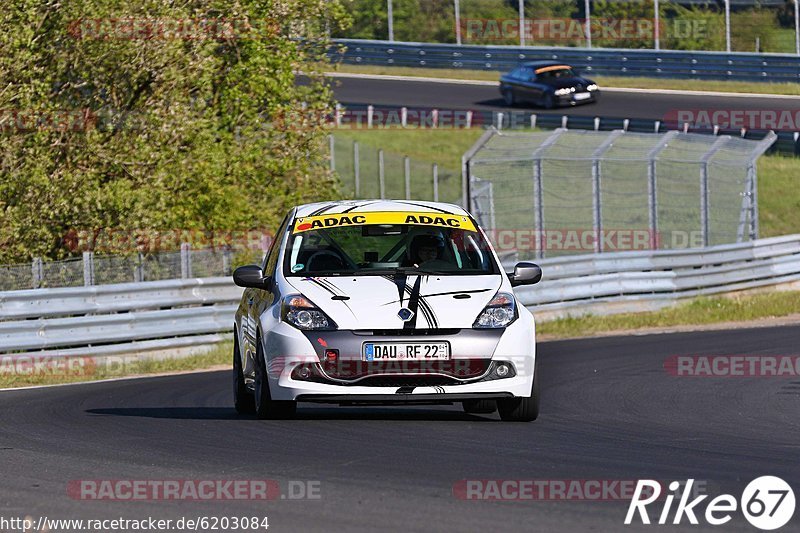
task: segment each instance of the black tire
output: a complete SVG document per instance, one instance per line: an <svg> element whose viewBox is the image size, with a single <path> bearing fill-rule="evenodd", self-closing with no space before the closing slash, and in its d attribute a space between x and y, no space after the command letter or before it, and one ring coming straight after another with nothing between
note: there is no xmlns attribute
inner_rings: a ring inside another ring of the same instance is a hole
<svg viewBox="0 0 800 533"><path fill-rule="evenodd" d="M234 407L239 414L251 414L255 413L255 404L253 395L247 389L245 383L239 349L238 333L234 332L233 363L233 385Z"/></svg>
<svg viewBox="0 0 800 533"><path fill-rule="evenodd" d="M254 396L255 410L256 414L259 419L290 419L294 417L296 413L296 401L276 401L271 399L266 365L260 338L257 342L255 372L255 392Z"/></svg>
<svg viewBox="0 0 800 533"><path fill-rule="evenodd" d="M505 89L502 93L503 98L506 105L512 107L516 105L516 99L514 93L512 89Z"/></svg>
<svg viewBox="0 0 800 533"><path fill-rule="evenodd" d="M512 422L530 422L536 420L539 414L540 392L538 365L534 372L534 378L530 397L519 397L497 400L498 408L501 420Z"/></svg>
<svg viewBox="0 0 800 533"><path fill-rule="evenodd" d="M553 109L555 106L555 100L553 95L549 93L548 93L544 95L542 102L542 106L546 109Z"/></svg>
<svg viewBox="0 0 800 533"><path fill-rule="evenodd" d="M491 414L497 411L497 402L494 400L466 400L462 402L462 406L465 413L472 414Z"/></svg>

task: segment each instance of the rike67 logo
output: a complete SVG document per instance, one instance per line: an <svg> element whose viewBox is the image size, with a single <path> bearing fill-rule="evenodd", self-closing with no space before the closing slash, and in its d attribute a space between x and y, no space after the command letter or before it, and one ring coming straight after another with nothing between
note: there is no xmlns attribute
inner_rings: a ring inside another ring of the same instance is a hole
<svg viewBox="0 0 800 533"><path fill-rule="evenodd" d="M698 514L710 525L722 525L731 521L738 507L751 525L762 530L775 530L787 524L793 516L796 502L794 493L790 485L780 478L772 476L762 476L750 482L744 490L739 501L731 494L720 494L706 503L704 514L700 512L701 504L709 495L699 495L690 501L694 479L688 479L685 485L685 490L681 490L682 484L675 480L667 486L670 492L662 499L662 485L656 480L639 480L625 518L625 524L630 525L638 513L638 519L644 524L652 524L647 507L657 501L664 504L656 522L661 525L667 524L672 513L672 524L679 525L684 517L690 524L698 525ZM679 500L673 515L672 506L677 494Z"/></svg>

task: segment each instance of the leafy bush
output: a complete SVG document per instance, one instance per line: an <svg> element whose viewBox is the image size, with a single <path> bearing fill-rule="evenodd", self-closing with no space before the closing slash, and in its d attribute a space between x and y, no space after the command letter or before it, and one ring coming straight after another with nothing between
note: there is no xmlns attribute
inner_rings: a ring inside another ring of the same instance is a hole
<svg viewBox="0 0 800 533"><path fill-rule="evenodd" d="M285 0L281 2L210 0L174 3L157 0L72 0L68 2L42 2L38 0L6 0L0 11L0 183L0 263L28 260L32 256L59 258L72 253L61 244L64 234L79 228L236 230L275 227L291 204L335 196L335 178L326 168L325 121L332 108L332 94L323 77L328 28L335 32L348 17L335 0ZM308 83L296 84L297 70L307 73Z"/></svg>

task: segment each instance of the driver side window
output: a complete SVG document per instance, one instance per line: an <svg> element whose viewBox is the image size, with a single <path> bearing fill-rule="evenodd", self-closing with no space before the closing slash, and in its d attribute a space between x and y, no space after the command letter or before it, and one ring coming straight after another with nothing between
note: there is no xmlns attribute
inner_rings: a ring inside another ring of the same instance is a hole
<svg viewBox="0 0 800 533"><path fill-rule="evenodd" d="M268 253L265 258L262 270L263 270L265 276L274 276L281 245L288 223L289 218L287 215L284 219L279 228L275 233L271 246Z"/></svg>

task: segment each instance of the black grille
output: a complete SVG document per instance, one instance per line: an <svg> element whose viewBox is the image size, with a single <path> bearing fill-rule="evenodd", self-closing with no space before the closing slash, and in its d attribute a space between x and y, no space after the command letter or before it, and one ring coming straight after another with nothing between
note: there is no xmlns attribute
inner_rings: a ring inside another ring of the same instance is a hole
<svg viewBox="0 0 800 533"><path fill-rule="evenodd" d="M360 386L385 387L415 387L434 386L457 385L461 383L457 380L444 376L373 376L361 380L356 384Z"/></svg>
<svg viewBox="0 0 800 533"><path fill-rule="evenodd" d="M461 330L457 328L443 329L413 329L386 329L364 330L354 330L355 335L370 336L437 336L454 335L459 334Z"/></svg>

